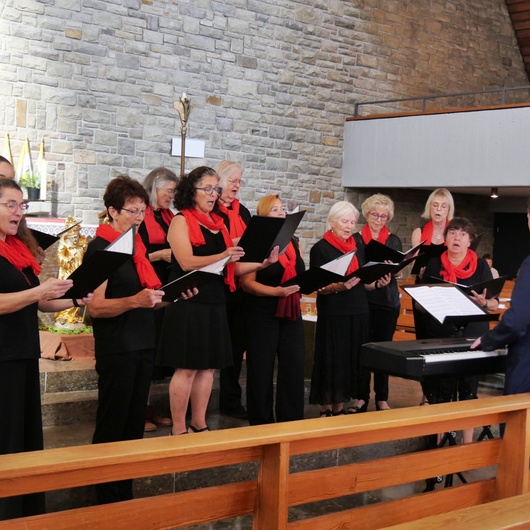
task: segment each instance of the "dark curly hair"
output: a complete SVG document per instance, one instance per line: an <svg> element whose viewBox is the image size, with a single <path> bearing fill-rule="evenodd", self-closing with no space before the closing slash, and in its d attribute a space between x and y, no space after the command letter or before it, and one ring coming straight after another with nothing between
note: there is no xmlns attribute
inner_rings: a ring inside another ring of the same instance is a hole
<svg viewBox="0 0 530 530"><path fill-rule="evenodd" d="M128 200L138 198L144 201L145 205L149 205L149 197L146 191L143 187L140 182L125 175L121 175L110 181L107 186L103 198L104 203L106 208L112 207L120 212L124 205Z"/></svg>
<svg viewBox="0 0 530 530"><path fill-rule="evenodd" d="M177 186L174 199L174 206L177 210L181 210L193 208L196 204L195 200L196 188L201 179L206 176L214 176L219 178L216 172L212 168L205 166L201 166L194 169L188 174L181 177Z"/></svg>
<svg viewBox="0 0 530 530"><path fill-rule="evenodd" d="M473 224L468 219L464 218L453 218L449 223L445 229L444 236L446 237L448 232L455 229L464 231L469 234L471 241L477 237L477 233L475 228Z"/></svg>

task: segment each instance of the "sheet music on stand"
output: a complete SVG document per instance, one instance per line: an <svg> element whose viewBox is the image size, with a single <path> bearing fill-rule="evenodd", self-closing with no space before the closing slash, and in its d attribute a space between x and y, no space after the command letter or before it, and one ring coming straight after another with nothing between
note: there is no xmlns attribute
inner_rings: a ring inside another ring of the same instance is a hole
<svg viewBox="0 0 530 530"><path fill-rule="evenodd" d="M401 286L413 299L442 324L464 324L472 322L481 321L498 320L498 314L489 314L456 286L440 284L424 284L426 285Z"/></svg>

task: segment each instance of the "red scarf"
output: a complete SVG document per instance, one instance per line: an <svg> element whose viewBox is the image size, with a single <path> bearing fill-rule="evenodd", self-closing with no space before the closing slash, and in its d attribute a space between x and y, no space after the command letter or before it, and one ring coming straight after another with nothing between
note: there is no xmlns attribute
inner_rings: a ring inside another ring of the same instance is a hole
<svg viewBox="0 0 530 530"><path fill-rule="evenodd" d="M16 236L6 235L5 241L0 240L0 255L6 259L19 271L27 267L31 267L33 272L36 276L40 274L42 267L38 264L33 255L25 244Z"/></svg>
<svg viewBox="0 0 530 530"><path fill-rule="evenodd" d="M206 241L200 227L202 225L212 231L221 231L226 248L233 247L233 242L224 223L223 218L217 215L212 212L210 213L211 219L205 214L194 208L180 210L187 222L190 241L193 246L197 246L204 245ZM235 282L235 263L227 263L226 270L225 282L229 287L231 292L235 291L236 287Z"/></svg>
<svg viewBox="0 0 530 530"><path fill-rule="evenodd" d="M424 245L430 245L434 243L432 243L433 231L433 225L432 220L429 220L423 227L421 233L421 241L425 241ZM449 221L446 221L446 228L449 223ZM443 243L445 246L445 241Z"/></svg>
<svg viewBox="0 0 530 530"><path fill-rule="evenodd" d="M369 227L368 223L364 225L361 234L364 244L367 245L373 238L372 233ZM390 233L387 227L385 225L380 231L379 235L376 240L380 243L387 244L386 243L390 234Z"/></svg>
<svg viewBox="0 0 530 530"><path fill-rule="evenodd" d="M230 229L230 237L233 239L241 237L246 228L246 225L243 220L239 214L240 210L240 201L235 198L228 209L219 199L218 204L218 210L228 217Z"/></svg>
<svg viewBox="0 0 530 530"><path fill-rule="evenodd" d="M300 304L301 296L299 292L297 292L285 297L279 297L275 317L282 318L286 318L290 320L297 320L301 313ZM292 240L287 247L286 251L278 258L280 265L285 269L281 280L282 283L296 276L296 267L297 257L295 248Z"/></svg>
<svg viewBox="0 0 530 530"><path fill-rule="evenodd" d="M356 244L352 235L345 241L338 237L330 230L328 230L323 237L327 242L340 251L344 254L352 251L357 250ZM350 274L357 270L359 266L356 254L355 254L350 264L346 275Z"/></svg>
<svg viewBox="0 0 530 530"><path fill-rule="evenodd" d="M166 245L167 234L155 218L154 210L152 206L148 206L145 211L144 221L149 240L149 244L154 245ZM169 227L171 221L174 216L173 212L169 209L160 209L161 217L165 224Z"/></svg>
<svg viewBox="0 0 530 530"><path fill-rule="evenodd" d="M459 279L466 279L472 276L476 272L478 258L476 253L468 248L466 255L462 261L458 266L453 265L449 260L448 252L446 250L440 257L442 265L442 269L440 274L443 279L448 282L457 283Z"/></svg>
<svg viewBox="0 0 530 530"><path fill-rule="evenodd" d="M138 232L137 231L135 242L135 251L133 259L140 282L143 287L150 289L158 289L161 287L161 283L152 266L146 256L146 248ZM98 226L96 233L97 236L111 243L120 237L122 233L116 231L108 224L103 224Z"/></svg>

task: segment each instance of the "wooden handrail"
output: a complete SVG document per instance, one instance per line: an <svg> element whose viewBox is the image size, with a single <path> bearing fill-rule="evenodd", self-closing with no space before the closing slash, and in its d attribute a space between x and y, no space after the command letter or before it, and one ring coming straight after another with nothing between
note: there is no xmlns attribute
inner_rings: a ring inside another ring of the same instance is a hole
<svg viewBox="0 0 530 530"><path fill-rule="evenodd" d="M45 529L144 528L147 520L150 528L177 528L250 513L254 513L254 528L262 530L281 530L289 528L310 528L311 520L288 524L288 507L425 479L433 476L497 465L496 477L441 492L436 491L393 502L392 509L386 508L387 502L320 517L345 521L362 514L365 521L377 521L375 528L445 511L524 493L528 490L529 434L530 395L525 394L379 412L323 419L315 419L208 432L195 436L165 437L114 443L52 449L43 451L0 456L0 497L74 487L108 481L167 474L255 461L260 464L257 480L228 484L117 503L113 505L95 506L0 523L0 528ZM447 431L492 424L506 422L505 438L467 445L435 449L335 467L292 473L289 468L290 458L299 455L421 436ZM413 511L406 508L411 502L418 507ZM429 501L422 501L422 495L429 495Z"/></svg>

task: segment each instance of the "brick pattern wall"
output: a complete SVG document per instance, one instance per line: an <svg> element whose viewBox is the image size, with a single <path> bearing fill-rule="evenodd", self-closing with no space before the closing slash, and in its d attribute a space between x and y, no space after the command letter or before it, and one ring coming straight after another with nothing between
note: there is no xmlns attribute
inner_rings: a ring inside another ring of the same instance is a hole
<svg viewBox="0 0 530 530"><path fill-rule="evenodd" d="M108 179L123 173L141 179L155 166L166 165L178 171L181 160L169 156L171 137L179 135L180 122L173 104L185 90L195 106L190 118L189 136L206 140L206 160L188 159L187 169L227 158L243 164L246 184L241 193L242 202L253 208L260 197L273 191L309 210L301 231L306 249L321 236L329 207L334 201L347 198L358 206L371 190L345 190L340 185L344 118L353 114L355 102L528 84L504 0L431 1L371 0L252 1L88 0L3 0L0 6L0 132L9 132L15 161L27 134L36 160L40 138L45 140L54 212L59 216L73 215L87 223L94 223ZM393 190L388 191L398 203L394 229L408 244L428 192ZM467 199L457 204L457 211L475 218L478 210L485 228L491 223L484 200L474 198L471 205Z"/></svg>

